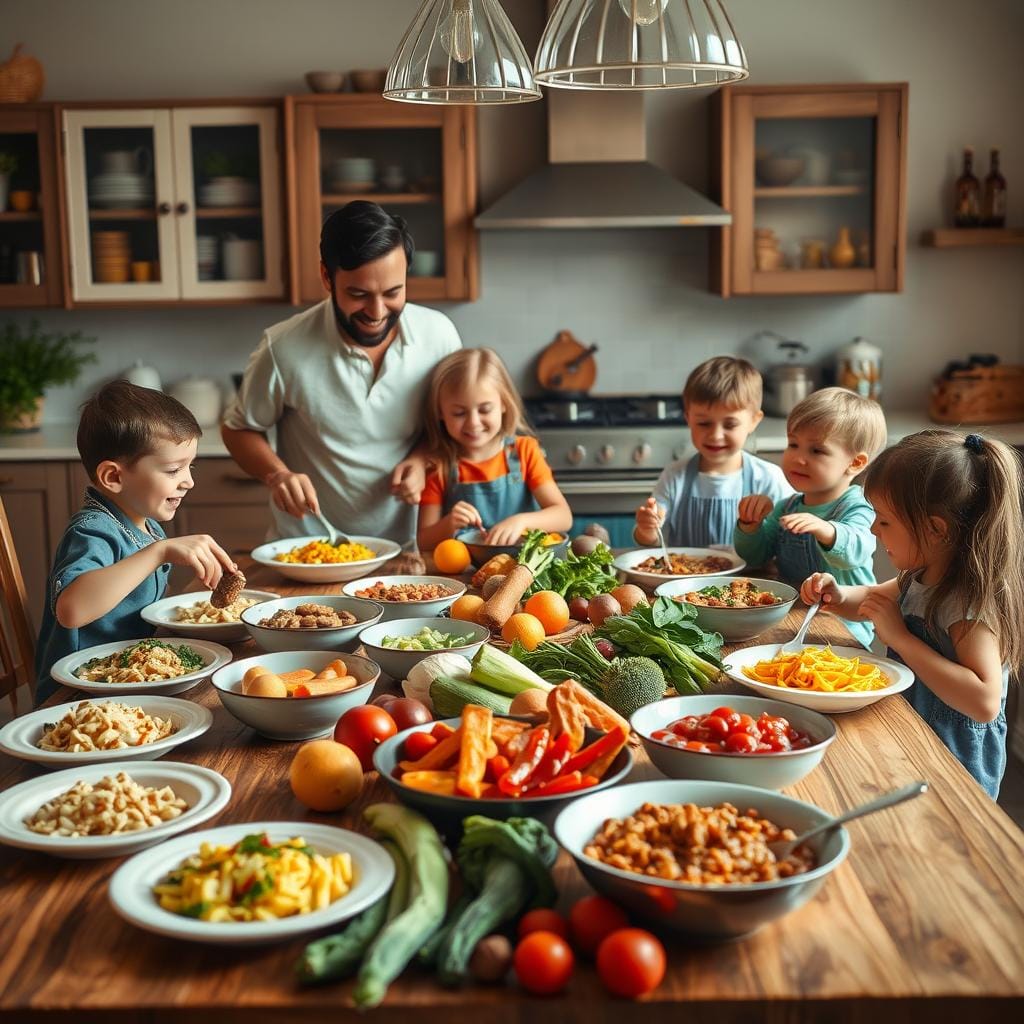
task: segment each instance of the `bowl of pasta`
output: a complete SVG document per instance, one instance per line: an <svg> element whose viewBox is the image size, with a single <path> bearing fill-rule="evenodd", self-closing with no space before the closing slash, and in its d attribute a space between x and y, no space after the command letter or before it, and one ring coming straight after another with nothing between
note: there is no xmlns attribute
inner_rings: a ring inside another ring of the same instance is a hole
<svg viewBox="0 0 1024 1024"><path fill-rule="evenodd" d="M205 640L156 637L103 644L72 653L58 660L51 669L51 678L62 684L91 694L120 695L142 693L171 695L189 690L232 660L232 652L221 645Z"/></svg>
<svg viewBox="0 0 1024 1024"><path fill-rule="evenodd" d="M797 653L782 653L782 644L768 644L739 649L724 659L724 670L730 678L762 696L821 712L834 714L855 711L910 688L915 676L905 665L858 647L806 645Z"/></svg>
<svg viewBox="0 0 1024 1024"><path fill-rule="evenodd" d="M263 601L274 600L280 596L276 593L250 589L243 589L231 604L223 608L216 608L211 602L213 591L201 591L166 597L143 608L141 615L144 621L175 635L195 637L228 643L244 640L248 634L245 625L241 620L241 612Z"/></svg>
<svg viewBox="0 0 1024 1024"><path fill-rule="evenodd" d="M655 588L655 593L692 606L695 610L697 624L707 632L719 632L727 642L752 639L783 620L797 599L798 593L794 588L782 582L733 576L716 576L692 580L684 577L666 581Z"/></svg>
<svg viewBox="0 0 1024 1024"><path fill-rule="evenodd" d="M615 557L613 565L624 580L650 590L669 580L680 578L692 581L699 577L716 577L735 574L742 570L746 563L731 549L726 547L712 548L673 547L668 547L669 565L664 566L662 548L644 548L623 552Z"/></svg>
<svg viewBox="0 0 1024 1024"><path fill-rule="evenodd" d="M332 545L322 535L287 538L262 544L253 550L251 556L256 563L272 568L287 578L318 584L344 582L371 574L400 553L400 545L388 539L366 536L352 536L349 543Z"/></svg>

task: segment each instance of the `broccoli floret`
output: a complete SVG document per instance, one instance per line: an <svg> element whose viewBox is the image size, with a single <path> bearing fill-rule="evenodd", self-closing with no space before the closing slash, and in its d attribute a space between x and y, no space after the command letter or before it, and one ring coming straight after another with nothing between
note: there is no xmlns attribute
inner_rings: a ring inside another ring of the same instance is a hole
<svg viewBox="0 0 1024 1024"><path fill-rule="evenodd" d="M612 708L623 716L628 717L641 707L663 698L666 687L665 675L659 665L647 656L619 657L611 663L602 685L604 699Z"/></svg>

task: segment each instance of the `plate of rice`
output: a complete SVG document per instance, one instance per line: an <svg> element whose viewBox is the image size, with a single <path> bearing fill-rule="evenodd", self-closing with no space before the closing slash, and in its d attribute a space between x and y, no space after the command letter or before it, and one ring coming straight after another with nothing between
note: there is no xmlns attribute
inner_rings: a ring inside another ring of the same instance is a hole
<svg viewBox="0 0 1024 1024"><path fill-rule="evenodd" d="M175 635L201 638L223 643L229 643L245 640L248 635L245 625L241 620L241 611L264 601L275 600L280 596L276 593L244 588L232 604L224 608L216 608L211 604L212 590L199 591L166 597L143 608L141 615L144 621Z"/></svg>
<svg viewBox="0 0 1024 1024"><path fill-rule="evenodd" d="M371 574L400 553L400 545L388 539L366 536L352 536L349 544L330 545L324 535L287 538L266 543L254 549L250 557L259 564L272 568L287 578L310 583L327 583L344 582Z"/></svg>

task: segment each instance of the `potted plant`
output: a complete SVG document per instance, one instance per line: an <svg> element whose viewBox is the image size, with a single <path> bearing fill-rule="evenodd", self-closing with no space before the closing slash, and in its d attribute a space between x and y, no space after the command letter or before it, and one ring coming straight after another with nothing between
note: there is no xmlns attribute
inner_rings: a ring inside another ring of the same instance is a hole
<svg viewBox="0 0 1024 1024"><path fill-rule="evenodd" d="M33 321L25 328L15 322L8 322L0 336L0 431L11 432L38 430L41 421L44 392L47 387L72 383L77 379L83 366L96 360L94 353L80 351L79 345L95 341L78 331L67 334L43 332L38 321Z"/></svg>
<svg viewBox="0 0 1024 1024"><path fill-rule="evenodd" d="M17 156L9 152L0 151L0 212L6 211L10 186L10 176L17 169L18 163Z"/></svg>

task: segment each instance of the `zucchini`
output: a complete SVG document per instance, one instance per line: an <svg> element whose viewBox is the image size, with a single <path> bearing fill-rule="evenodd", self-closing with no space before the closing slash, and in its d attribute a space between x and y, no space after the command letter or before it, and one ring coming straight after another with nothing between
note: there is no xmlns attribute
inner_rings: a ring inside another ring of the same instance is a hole
<svg viewBox="0 0 1024 1024"><path fill-rule="evenodd" d="M486 707L496 714L507 715L510 709L512 698L468 681L454 679L448 676L438 675L430 685L430 698L437 718L459 717L464 706L471 704Z"/></svg>

